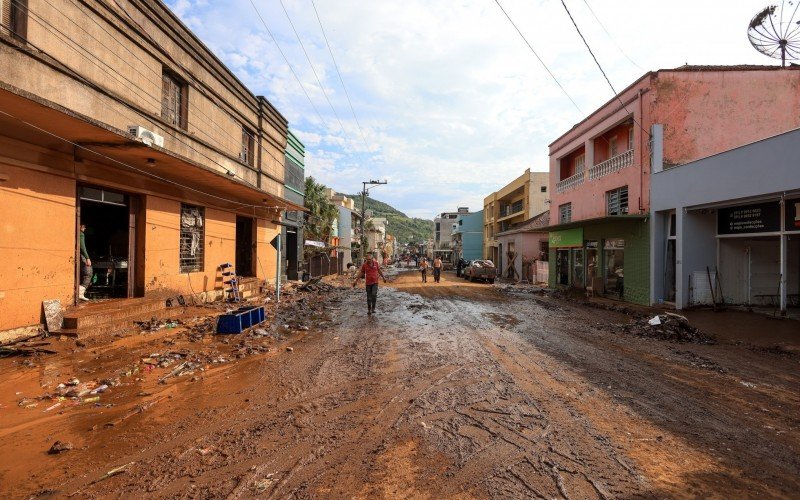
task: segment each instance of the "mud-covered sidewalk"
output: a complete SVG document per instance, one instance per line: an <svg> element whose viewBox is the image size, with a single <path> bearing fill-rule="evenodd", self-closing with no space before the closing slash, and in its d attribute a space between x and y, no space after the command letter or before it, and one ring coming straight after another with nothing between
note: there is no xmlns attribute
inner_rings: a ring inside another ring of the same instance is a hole
<svg viewBox="0 0 800 500"><path fill-rule="evenodd" d="M184 323L81 347L67 340L56 355L0 359L0 496L158 497L484 497L489 496L591 498L643 496L793 496L800 488L800 359L794 351L763 348L747 342L680 343L634 335L628 315L537 295L502 293L497 287L467 283L446 272L441 283L420 284L418 274L409 271L380 289L377 316L367 317L363 290L336 290L308 295L298 311L274 312L268 329L222 338L206 333L188 310ZM69 398L40 399L45 392L86 391L79 405ZM48 455L55 441L71 444L71 449Z"/></svg>

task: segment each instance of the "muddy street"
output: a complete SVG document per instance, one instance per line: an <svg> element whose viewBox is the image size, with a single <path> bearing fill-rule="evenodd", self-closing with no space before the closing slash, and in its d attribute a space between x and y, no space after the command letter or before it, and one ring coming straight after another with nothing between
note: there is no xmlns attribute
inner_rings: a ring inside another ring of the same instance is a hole
<svg viewBox="0 0 800 500"><path fill-rule="evenodd" d="M109 345L86 346L23 365L18 358L0 359L0 496L17 499L34 496L125 497L151 495L162 497L487 497L606 498L640 496L793 496L800 488L800 373L797 353L754 348L746 343L681 344L619 333L612 325L631 321L624 313L588 307L540 295L505 293L489 285L468 283L446 272L441 283L420 284L417 272L404 272L380 289L376 316L367 317L364 290L336 290L310 329L297 328L269 339L268 346L232 362L209 364L206 370L157 382L172 368L156 368L103 394L102 405L46 410L50 403L29 407L19 401L56 382L105 365L109 372L167 342L180 346L180 328L117 339ZM72 449L48 455L54 441L70 442Z"/></svg>

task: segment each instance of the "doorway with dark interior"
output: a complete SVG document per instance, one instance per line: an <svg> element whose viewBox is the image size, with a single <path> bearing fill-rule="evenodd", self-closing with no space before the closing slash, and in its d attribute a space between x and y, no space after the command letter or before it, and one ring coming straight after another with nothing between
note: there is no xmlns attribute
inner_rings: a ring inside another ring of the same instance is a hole
<svg viewBox="0 0 800 500"><path fill-rule="evenodd" d="M286 275L289 280L299 280L298 269L298 250L297 229L292 227L287 227L285 235L286 241L286 254L285 258L287 263Z"/></svg>
<svg viewBox="0 0 800 500"><path fill-rule="evenodd" d="M78 186L77 220L78 230L76 237L76 262L80 262L80 227L85 225L84 240L91 264L92 274L84 279L90 283L85 292L86 298L90 300L124 298L135 296L138 290L135 269L136 256L141 253L141 245L137 245L136 232L140 202L138 197L103 188L91 186ZM76 277L78 286L84 280L79 270Z"/></svg>
<svg viewBox="0 0 800 500"><path fill-rule="evenodd" d="M255 271L256 251L255 238L254 231L255 227L253 219L249 217L237 216L236 219L236 272L238 276L247 277L252 277L256 275Z"/></svg>

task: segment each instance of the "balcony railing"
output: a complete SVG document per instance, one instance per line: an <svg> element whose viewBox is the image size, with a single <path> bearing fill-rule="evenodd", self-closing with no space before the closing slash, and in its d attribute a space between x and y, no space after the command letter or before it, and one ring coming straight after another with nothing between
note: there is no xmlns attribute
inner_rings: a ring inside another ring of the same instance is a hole
<svg viewBox="0 0 800 500"><path fill-rule="evenodd" d="M556 192L560 193L572 188L576 187L584 182L584 172L580 172L558 182L556 188Z"/></svg>
<svg viewBox="0 0 800 500"><path fill-rule="evenodd" d="M631 149L589 168L589 179L594 180L632 165L633 161L633 149Z"/></svg>

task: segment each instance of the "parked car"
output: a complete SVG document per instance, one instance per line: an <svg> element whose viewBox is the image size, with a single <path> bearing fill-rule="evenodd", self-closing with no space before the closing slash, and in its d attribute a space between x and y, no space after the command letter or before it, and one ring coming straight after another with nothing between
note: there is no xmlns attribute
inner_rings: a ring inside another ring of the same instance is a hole
<svg viewBox="0 0 800 500"><path fill-rule="evenodd" d="M497 269L491 260L475 260L469 262L467 266L464 270L464 278L472 282L482 280L493 284L497 276Z"/></svg>

